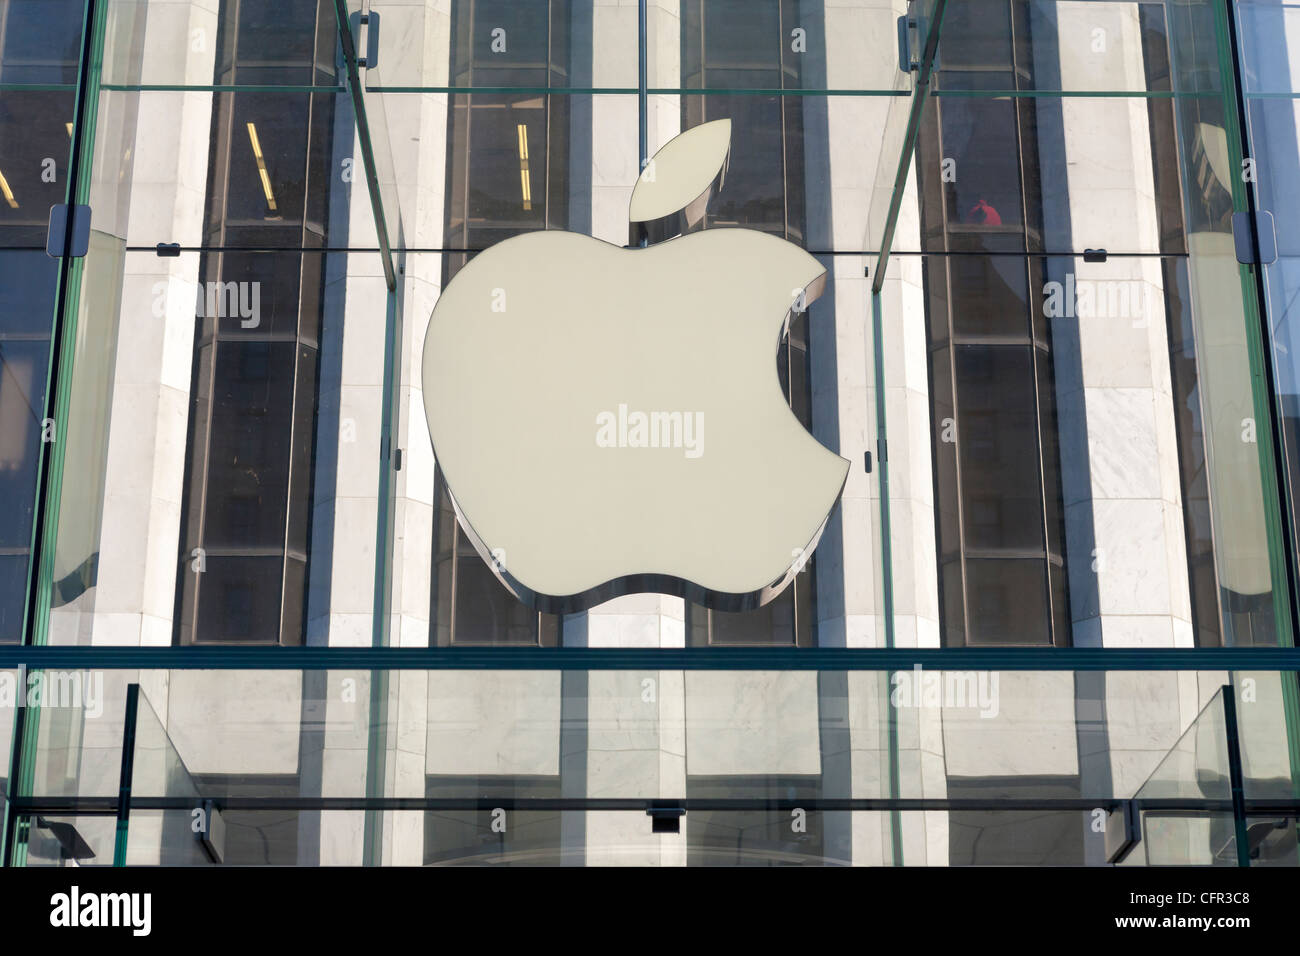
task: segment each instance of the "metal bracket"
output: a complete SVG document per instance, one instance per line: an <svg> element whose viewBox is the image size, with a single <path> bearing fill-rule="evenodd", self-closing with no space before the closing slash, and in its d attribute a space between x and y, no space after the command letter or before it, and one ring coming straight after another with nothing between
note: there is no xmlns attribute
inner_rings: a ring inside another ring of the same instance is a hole
<svg viewBox="0 0 1300 956"><path fill-rule="evenodd" d="M198 808L201 812L199 828L195 832L198 842L206 855L213 864L221 864L225 858L226 828L223 816L213 800L206 798Z"/></svg>
<svg viewBox="0 0 1300 956"><path fill-rule="evenodd" d="M378 59L378 47L380 24L380 13L373 11L366 13L357 12L350 14L349 21L354 37L359 39L361 25L366 25L366 40L365 55L357 57L357 67L365 69L376 68Z"/></svg>
<svg viewBox="0 0 1300 956"><path fill-rule="evenodd" d="M906 14L897 18L898 67L900 72L907 73L917 70L919 66L919 62L913 58L911 48L911 32L917 23Z"/></svg>
<svg viewBox="0 0 1300 956"><path fill-rule="evenodd" d="M908 13L897 18L898 67L900 72L907 73L920 70L921 45L927 35L927 19L919 14L917 0L912 0L908 6ZM937 51L935 57L935 69L939 68Z"/></svg>
<svg viewBox="0 0 1300 956"><path fill-rule="evenodd" d="M663 806L656 806L646 810L646 814L652 818L652 833L680 833L680 819L687 813L683 807Z"/></svg>
<svg viewBox="0 0 1300 956"><path fill-rule="evenodd" d="M59 204L51 207L48 225L46 253L52 258L79 258L87 256L90 230L91 210L90 205L75 205L70 207L66 204Z"/></svg>
<svg viewBox="0 0 1300 956"><path fill-rule="evenodd" d="M1124 860L1141 840L1139 811L1135 800L1125 800L1115 809L1107 812L1104 830L1106 859L1109 864L1117 864Z"/></svg>
<svg viewBox="0 0 1300 956"><path fill-rule="evenodd" d="M1264 210L1256 210L1256 220L1258 245L1256 245L1256 233L1252 231L1249 212L1237 212L1232 215L1232 228L1237 261L1242 264L1263 265L1274 264L1277 260L1277 244L1274 218L1271 212Z"/></svg>

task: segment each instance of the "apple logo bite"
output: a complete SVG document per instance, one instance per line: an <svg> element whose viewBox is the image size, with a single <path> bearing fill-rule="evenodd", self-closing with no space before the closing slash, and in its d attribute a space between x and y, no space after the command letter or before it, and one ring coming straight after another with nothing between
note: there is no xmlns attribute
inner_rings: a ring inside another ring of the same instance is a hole
<svg viewBox="0 0 1300 956"><path fill-rule="evenodd" d="M823 292L826 271L815 258L789 242L751 229L721 228L693 232L726 170L731 121L724 119L693 128L670 141L651 160L634 188L629 215L633 239L650 245L624 248L564 230L527 233L498 243L473 258L444 289L430 320L423 351L423 393L430 437L454 507L467 535L507 588L528 605L549 613L573 613L622 594L644 591L675 594L723 611L760 607L782 591L812 552L844 485L850 463L822 446L797 420L780 389L775 359L792 315Z"/></svg>

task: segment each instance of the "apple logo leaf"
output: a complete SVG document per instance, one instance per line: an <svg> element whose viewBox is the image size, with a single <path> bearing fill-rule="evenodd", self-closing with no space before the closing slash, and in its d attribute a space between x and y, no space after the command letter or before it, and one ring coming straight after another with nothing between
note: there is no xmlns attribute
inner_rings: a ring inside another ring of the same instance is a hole
<svg viewBox="0 0 1300 956"><path fill-rule="evenodd" d="M811 254L778 236L740 227L694 231L641 248L625 248L560 229L523 233L490 246L461 269L438 298L425 337L422 372L423 400L434 454L465 535L504 585L523 602L545 613L575 613L622 594L648 592L675 594L719 610L740 611L769 603L804 568L844 487L850 463L822 445L796 418L780 385L775 359L792 317L825 290L826 268ZM653 182L637 183L631 212L637 224L667 223L713 190L726 164L728 121L690 130L660 150ZM689 227L691 213L674 222Z"/></svg>
<svg viewBox="0 0 1300 956"><path fill-rule="evenodd" d="M634 187L629 208L630 232L632 245L661 242L673 236L691 232L702 223L708 202L721 186L726 173L731 133L731 119L721 119L690 128L669 141L647 163Z"/></svg>

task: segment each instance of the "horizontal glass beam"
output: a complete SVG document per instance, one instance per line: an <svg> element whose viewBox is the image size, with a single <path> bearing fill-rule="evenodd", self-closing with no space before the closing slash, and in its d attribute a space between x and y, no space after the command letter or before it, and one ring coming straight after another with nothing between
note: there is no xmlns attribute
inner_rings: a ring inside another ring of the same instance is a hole
<svg viewBox="0 0 1300 956"><path fill-rule="evenodd" d="M898 810L904 812L1008 812L1113 810L1130 801L1141 812L1179 813L1232 812L1232 800L1212 798L1141 798L1130 800L1115 798L789 798L583 798L479 797L473 798L357 797L132 797L128 803L132 811L189 810L210 799L221 811L426 811L491 810L551 812L643 812L648 810L679 809L689 812L731 811L738 812L788 812L799 808L810 812L837 812ZM11 801L16 814L112 815L118 809L116 797L14 797ZM1300 814L1300 800L1246 801L1247 815Z"/></svg>
<svg viewBox="0 0 1300 956"><path fill-rule="evenodd" d="M218 92L241 93L327 93L340 94L349 92L346 85L276 84L119 84L103 83L100 87L103 91L124 92Z"/></svg>
<svg viewBox="0 0 1300 956"><path fill-rule="evenodd" d="M931 95L942 97L955 97L989 99L1005 98L1084 99L1214 99L1222 97L1222 91L1128 90L1049 90L1027 89L936 89L931 91Z"/></svg>
<svg viewBox="0 0 1300 956"><path fill-rule="evenodd" d="M169 647L102 646L13 646L0 646L0 668L247 670L630 670L895 671L917 667L939 670L1077 671L1276 670L1300 671L1300 649L1283 647L1191 648L1179 649L1010 647L994 648L816 648L776 647L728 648L548 648L526 647L456 648L197 646Z"/></svg>

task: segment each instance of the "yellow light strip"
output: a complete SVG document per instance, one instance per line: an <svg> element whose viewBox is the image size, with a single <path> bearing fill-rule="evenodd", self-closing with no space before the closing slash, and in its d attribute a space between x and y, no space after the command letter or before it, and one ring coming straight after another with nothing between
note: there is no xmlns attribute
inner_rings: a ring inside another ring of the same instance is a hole
<svg viewBox="0 0 1300 956"><path fill-rule="evenodd" d="M11 208L20 208L15 199L8 183L2 172L0 172L0 193L2 193L6 201Z"/></svg>
<svg viewBox="0 0 1300 956"><path fill-rule="evenodd" d="M277 206L273 194L266 165L254 122L249 121L247 125L248 133L257 164L262 185L269 210L273 212L277 211Z"/></svg>
<svg viewBox="0 0 1300 956"><path fill-rule="evenodd" d="M70 138L73 133L73 125L70 121L65 124L66 131Z"/></svg>
<svg viewBox="0 0 1300 956"><path fill-rule="evenodd" d="M526 124L517 124L518 144L520 162L521 186L524 211L532 210L530 175L528 161L528 153L527 130Z"/></svg>

